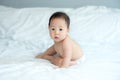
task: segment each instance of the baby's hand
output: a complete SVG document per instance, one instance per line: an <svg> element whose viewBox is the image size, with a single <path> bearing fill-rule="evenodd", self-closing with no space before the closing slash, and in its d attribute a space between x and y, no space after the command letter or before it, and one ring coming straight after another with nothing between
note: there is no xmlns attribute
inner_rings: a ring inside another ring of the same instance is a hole
<svg viewBox="0 0 120 80"><path fill-rule="evenodd" d="M42 53L41 53L37 55L36 58L44 58L44 54Z"/></svg>

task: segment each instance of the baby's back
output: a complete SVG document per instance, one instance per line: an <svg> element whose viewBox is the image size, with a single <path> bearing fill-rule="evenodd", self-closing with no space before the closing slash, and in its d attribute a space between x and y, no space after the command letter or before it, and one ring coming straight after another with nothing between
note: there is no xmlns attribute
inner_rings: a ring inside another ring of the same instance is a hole
<svg viewBox="0 0 120 80"><path fill-rule="evenodd" d="M72 44L72 59L74 60L78 59L83 56L83 52L78 43L73 40L71 40Z"/></svg>

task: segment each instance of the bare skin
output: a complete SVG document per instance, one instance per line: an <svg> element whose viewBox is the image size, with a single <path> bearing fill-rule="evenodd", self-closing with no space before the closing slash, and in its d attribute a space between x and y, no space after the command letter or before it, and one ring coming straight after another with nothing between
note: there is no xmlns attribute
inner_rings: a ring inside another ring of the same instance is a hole
<svg viewBox="0 0 120 80"><path fill-rule="evenodd" d="M40 58L50 60L51 62L52 63L57 66L61 68L68 67L72 65L74 65L78 62L76 61L83 56L83 54L82 50L78 44L79 43L77 43L68 36L69 29L67 27L65 20L61 18L54 18L53 20L52 18L49 28L49 30L51 38L53 39L55 43L42 54L37 55L36 58ZM58 57L54 57L55 53L56 54L60 55Z"/></svg>

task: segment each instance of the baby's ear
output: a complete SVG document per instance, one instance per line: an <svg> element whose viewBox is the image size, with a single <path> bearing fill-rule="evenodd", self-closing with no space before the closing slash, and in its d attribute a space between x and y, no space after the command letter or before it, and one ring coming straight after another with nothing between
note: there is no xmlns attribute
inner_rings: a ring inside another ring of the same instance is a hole
<svg viewBox="0 0 120 80"><path fill-rule="evenodd" d="M67 32L71 31L69 30L71 29L67 28Z"/></svg>

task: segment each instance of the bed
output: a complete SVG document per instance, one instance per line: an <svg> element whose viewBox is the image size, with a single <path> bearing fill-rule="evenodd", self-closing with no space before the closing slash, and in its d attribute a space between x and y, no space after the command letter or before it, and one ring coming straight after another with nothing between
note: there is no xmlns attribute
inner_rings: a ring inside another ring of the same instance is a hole
<svg viewBox="0 0 120 80"><path fill-rule="evenodd" d="M0 80L120 80L120 9L114 8L110 8L103 6L85 6L77 8L45 8L41 7L31 8L14 8L3 6L1 4L0 9ZM56 12L57 11L61 11L65 12L70 16L71 22L70 27L70 31L69 35L75 40L79 43L83 50L85 55L85 60L78 64L70 67L68 68L55 68L56 66L52 64L47 60L41 59L36 59L35 56L41 53L47 49L47 48L53 44L53 42L49 36L48 27L48 20L52 13Z"/></svg>

